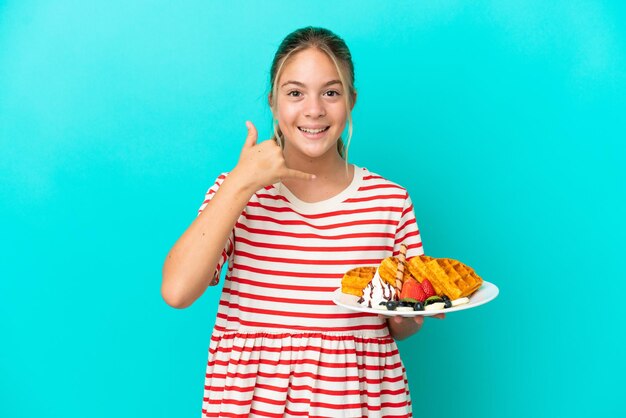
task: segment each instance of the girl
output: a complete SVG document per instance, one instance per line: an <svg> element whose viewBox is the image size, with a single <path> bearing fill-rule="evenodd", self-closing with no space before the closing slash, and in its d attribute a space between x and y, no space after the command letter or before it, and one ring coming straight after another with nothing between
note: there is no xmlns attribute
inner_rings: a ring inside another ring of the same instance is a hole
<svg viewBox="0 0 626 418"><path fill-rule="evenodd" d="M274 138L258 143L256 127L247 121L248 134L235 168L219 177L209 190L197 218L171 249L163 268L162 296L169 305L182 309L192 304L210 286L218 283L222 266L229 262L209 351L203 407L203 417L292 416L411 417L411 406L405 371L394 340L408 337L420 329L424 318L387 320L379 316L345 310L332 303L332 292L339 287L344 273L355 266L377 265L383 258L398 254L401 243L407 246L407 258L424 253L411 202L405 189L364 168L349 164L345 158L352 131L351 112L356 100L353 63L345 41L326 29L307 27L289 34L281 44L272 62L269 101L274 119ZM345 145L341 136L347 123L349 132Z"/></svg>

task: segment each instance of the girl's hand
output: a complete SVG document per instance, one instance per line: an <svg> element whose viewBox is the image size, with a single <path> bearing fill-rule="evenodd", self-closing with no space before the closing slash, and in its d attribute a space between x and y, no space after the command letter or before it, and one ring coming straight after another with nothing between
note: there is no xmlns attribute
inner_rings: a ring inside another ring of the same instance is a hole
<svg viewBox="0 0 626 418"><path fill-rule="evenodd" d="M315 175L288 168L284 159L281 147L272 140L267 140L257 144L258 133L255 127L251 122L247 121L248 134L241 152L239 160L236 166L233 170L243 181L248 188L254 192L265 186L278 182L284 179L293 178L307 180L315 179Z"/></svg>
<svg viewBox="0 0 626 418"><path fill-rule="evenodd" d="M425 317L420 315L421 316L409 317L395 316L391 318L388 318L388 323L392 337L397 340L402 340L418 332L423 325ZM434 315L431 318L441 319L445 319L445 313Z"/></svg>

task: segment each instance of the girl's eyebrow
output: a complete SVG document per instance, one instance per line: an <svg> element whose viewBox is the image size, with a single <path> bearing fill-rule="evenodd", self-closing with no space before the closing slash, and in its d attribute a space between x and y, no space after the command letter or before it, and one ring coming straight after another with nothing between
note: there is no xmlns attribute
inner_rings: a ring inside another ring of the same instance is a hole
<svg viewBox="0 0 626 418"><path fill-rule="evenodd" d="M301 87L305 87L307 86L303 83L298 81L289 80L287 81L280 86L283 87L289 84L294 84ZM325 87L336 84L341 84L341 81L339 80L332 80L324 84L324 88Z"/></svg>

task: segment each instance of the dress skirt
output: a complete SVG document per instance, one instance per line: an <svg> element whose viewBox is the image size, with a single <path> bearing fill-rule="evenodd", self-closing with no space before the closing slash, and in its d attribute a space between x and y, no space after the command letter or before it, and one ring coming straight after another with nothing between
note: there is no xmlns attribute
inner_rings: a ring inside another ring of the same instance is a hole
<svg viewBox="0 0 626 418"><path fill-rule="evenodd" d="M411 417L411 404L406 375L395 341L390 337L366 337L351 333L317 333L223 332L215 331L211 339L207 368L202 413L206 417Z"/></svg>

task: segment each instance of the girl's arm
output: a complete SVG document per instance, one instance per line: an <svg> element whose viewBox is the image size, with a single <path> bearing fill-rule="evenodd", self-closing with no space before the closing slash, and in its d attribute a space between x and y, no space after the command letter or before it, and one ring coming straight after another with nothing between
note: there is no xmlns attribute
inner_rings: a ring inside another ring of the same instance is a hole
<svg viewBox="0 0 626 418"><path fill-rule="evenodd" d="M247 122L248 134L240 155L237 165L225 179L213 197L200 214L178 240L169 252L163 265L161 293L165 301L170 305L177 308L189 307L203 293L210 283L226 242L241 213L254 193L266 185L275 183L280 179L295 178L311 180L313 175L290 169L286 166L281 148L272 140L257 144L257 131L252 123Z"/></svg>
<svg viewBox="0 0 626 418"><path fill-rule="evenodd" d="M246 178L234 169L225 179L220 187L201 213L177 241L169 252L163 265L161 290L164 300L170 305L177 308L184 308L189 306L199 297L209 285L225 244L237 220L250 198L256 190L253 186L247 185Z"/></svg>

